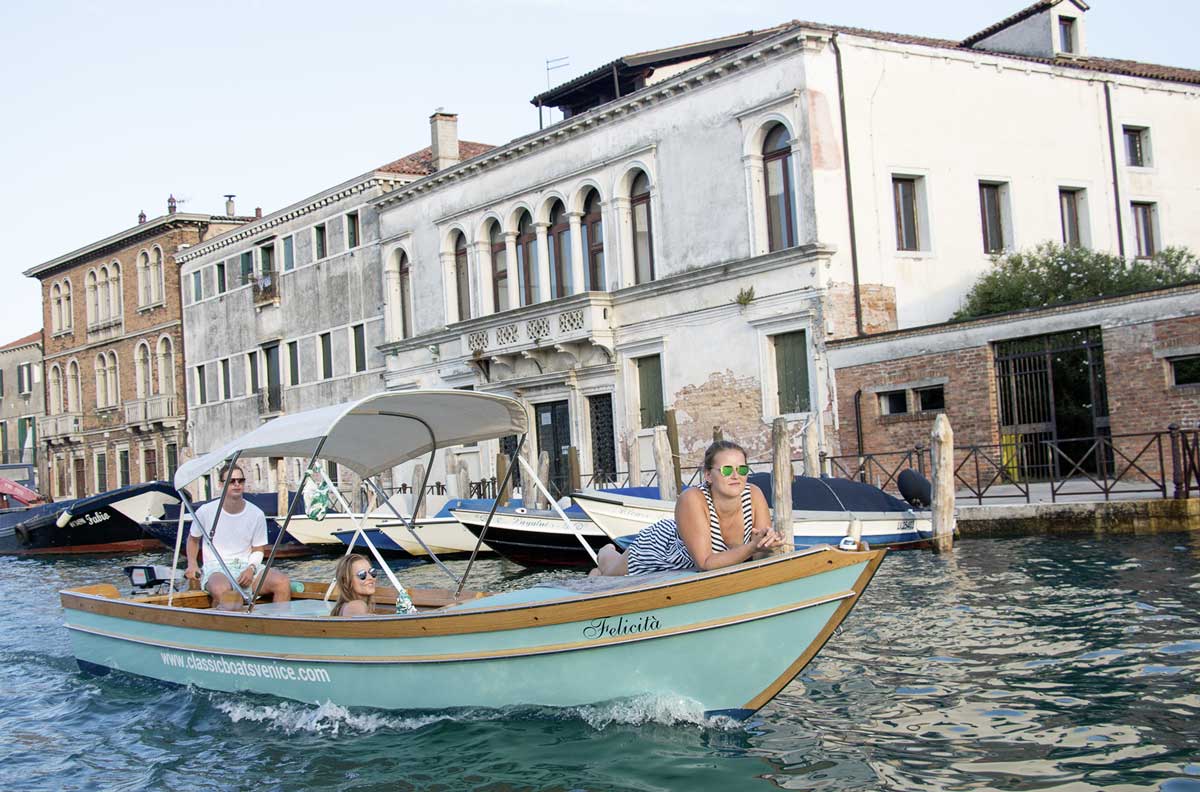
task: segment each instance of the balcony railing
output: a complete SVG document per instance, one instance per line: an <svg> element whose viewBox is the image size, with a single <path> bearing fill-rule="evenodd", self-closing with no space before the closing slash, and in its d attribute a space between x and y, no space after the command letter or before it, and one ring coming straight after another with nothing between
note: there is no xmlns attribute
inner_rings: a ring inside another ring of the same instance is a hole
<svg viewBox="0 0 1200 792"><path fill-rule="evenodd" d="M270 385L258 391L258 397L259 411L261 415L265 415L283 412L283 390L281 385L275 385Z"/></svg>
<svg viewBox="0 0 1200 792"><path fill-rule="evenodd" d="M590 293L496 315L487 326L481 326L478 320L470 322L474 327L463 333L462 346L471 356L501 359L526 354L533 350L548 349L580 355L586 347L595 345L604 348L611 356L613 349L612 308L610 295Z"/></svg>
<svg viewBox="0 0 1200 792"><path fill-rule="evenodd" d="M135 426L146 426L153 423L172 421L179 417L177 410L176 399L175 395L158 395L125 403L125 415L126 423Z"/></svg>
<svg viewBox="0 0 1200 792"><path fill-rule="evenodd" d="M40 420L40 435L47 440L61 439L80 434L81 430L82 415L78 413L63 413L56 415L48 416Z"/></svg>
<svg viewBox="0 0 1200 792"><path fill-rule="evenodd" d="M278 298L278 274L272 271L264 273L260 276L251 278L255 306L276 302Z"/></svg>

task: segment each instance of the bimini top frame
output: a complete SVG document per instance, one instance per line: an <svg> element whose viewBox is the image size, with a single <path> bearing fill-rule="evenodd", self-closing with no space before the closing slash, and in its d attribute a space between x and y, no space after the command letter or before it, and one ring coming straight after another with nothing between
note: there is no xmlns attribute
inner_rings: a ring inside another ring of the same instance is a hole
<svg viewBox="0 0 1200 792"><path fill-rule="evenodd" d="M181 465L173 480L178 491L212 469L243 457L309 457L305 480L312 474L317 457L344 465L365 480L428 452L431 456L437 449L512 435L520 435L522 443L528 428L527 415L520 402L506 396L457 390L413 390L377 394L352 402L279 417L203 456ZM241 589L210 541L220 517L219 510L211 527L202 533L207 552L212 552L245 602L252 607L254 596ZM399 591L403 589L365 533L362 537ZM303 482L289 508L280 536L286 528L303 490ZM182 539L182 510L175 547L177 557ZM425 491L423 485L412 513L416 514ZM273 545L267 568L272 564L276 550ZM196 520L187 498L183 504ZM465 573L459 584L460 592L467 579ZM353 551L353 540L346 551ZM359 525L355 538L363 531Z"/></svg>

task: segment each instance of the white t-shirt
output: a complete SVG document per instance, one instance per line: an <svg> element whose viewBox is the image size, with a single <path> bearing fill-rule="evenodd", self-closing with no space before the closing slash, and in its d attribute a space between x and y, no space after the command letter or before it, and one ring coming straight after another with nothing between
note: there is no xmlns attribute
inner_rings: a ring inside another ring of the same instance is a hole
<svg viewBox="0 0 1200 792"><path fill-rule="evenodd" d="M223 510L216 527L216 532L213 542L218 552L226 562L235 561L247 562L254 546L268 545L266 521L264 512L249 501L244 501L244 509L236 514ZM191 536L200 538L203 531L210 529L217 510L219 500L213 500L196 509L199 527L194 520L190 532ZM205 558L206 564L215 563L215 559Z"/></svg>

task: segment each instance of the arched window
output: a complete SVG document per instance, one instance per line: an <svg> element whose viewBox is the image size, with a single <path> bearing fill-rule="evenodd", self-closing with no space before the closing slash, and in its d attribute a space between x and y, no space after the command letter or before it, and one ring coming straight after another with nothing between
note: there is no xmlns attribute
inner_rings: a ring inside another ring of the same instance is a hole
<svg viewBox="0 0 1200 792"><path fill-rule="evenodd" d="M66 410L70 413L78 413L80 410L81 398L79 369L78 364L75 360L71 360L68 364L67 368L66 397Z"/></svg>
<svg viewBox="0 0 1200 792"><path fill-rule="evenodd" d="M769 250L774 251L796 246L796 237L794 225L794 197L791 173L792 169L791 140L787 129L781 124L775 124L766 136L762 151L763 159Z"/></svg>
<svg viewBox="0 0 1200 792"><path fill-rule="evenodd" d="M532 219L528 211L522 211L518 223L517 252L517 269L519 301L522 306L533 304L536 300L535 292L537 264L537 255L536 234Z"/></svg>
<svg viewBox="0 0 1200 792"><path fill-rule="evenodd" d="M53 284L50 291L51 299L51 305L50 316L52 332L56 333L62 330L62 292L61 287L57 284Z"/></svg>
<svg viewBox="0 0 1200 792"><path fill-rule="evenodd" d="M104 266L99 269L97 280L97 312L96 316L97 320L102 322L106 320L110 317L110 309L111 303L109 295L109 271L107 266Z"/></svg>
<svg viewBox="0 0 1200 792"><path fill-rule="evenodd" d="M95 365L95 373L96 385L95 389L97 410L107 407L109 394L107 374L107 363L105 355L102 353L96 356Z"/></svg>
<svg viewBox="0 0 1200 792"><path fill-rule="evenodd" d="M52 415L56 415L62 412L63 401L62 396L62 379L61 372L58 366L54 365L50 370L48 380L49 395L50 399L49 412Z"/></svg>
<svg viewBox="0 0 1200 792"><path fill-rule="evenodd" d="M158 377L158 393L166 395L175 395L175 381L174 358L172 340L165 336L159 339L157 351Z"/></svg>
<svg viewBox="0 0 1200 792"><path fill-rule="evenodd" d="M555 201L550 212L550 227L548 233L548 251L551 282L551 293L554 298L567 297L571 292L570 276L571 266L571 245L569 220L561 201Z"/></svg>
<svg viewBox="0 0 1200 792"><path fill-rule="evenodd" d="M108 406L117 406L120 401L120 396L118 375L117 358L115 351L109 351L107 358L107 368Z"/></svg>
<svg viewBox="0 0 1200 792"><path fill-rule="evenodd" d="M69 279L63 281L62 288L62 310L60 324L60 329L68 330L73 327L73 313L71 293L71 284Z"/></svg>
<svg viewBox="0 0 1200 792"><path fill-rule="evenodd" d="M152 369L149 345L144 342L138 345L135 354L135 376L136 398L141 399L148 398L152 393Z"/></svg>
<svg viewBox="0 0 1200 792"><path fill-rule="evenodd" d="M506 311L514 306L509 306L508 287L508 272L507 249L503 233L498 222L492 222L489 234L494 304L496 312Z"/></svg>
<svg viewBox="0 0 1200 792"><path fill-rule="evenodd" d="M469 274L466 238L461 232L456 232L454 242L454 259L456 294L457 314L458 322L471 318L470 307Z"/></svg>
<svg viewBox="0 0 1200 792"><path fill-rule="evenodd" d="M635 283L649 282L655 280L653 253L651 208L649 179L644 172L639 171L633 181L630 193L635 273Z"/></svg>
<svg viewBox="0 0 1200 792"><path fill-rule="evenodd" d="M123 305L121 289L121 273L119 263L113 262L109 268L108 295L109 302L108 309L108 316L111 318L117 318L121 316L123 312Z"/></svg>
<svg viewBox="0 0 1200 792"><path fill-rule="evenodd" d="M152 261L150 269L150 288L151 302L156 303L161 302L164 298L165 289L163 281L164 277L163 262L163 254L161 248L155 247L152 252Z"/></svg>
<svg viewBox="0 0 1200 792"><path fill-rule="evenodd" d="M605 290L603 226L599 192L592 188L588 193L584 203L584 214L581 220L582 246L586 264L585 269L585 291L601 291Z"/></svg>
<svg viewBox="0 0 1200 792"><path fill-rule="evenodd" d="M140 306L150 304L153 300L151 288L150 258L147 251L141 251L138 256L137 261L138 303Z"/></svg>
<svg viewBox="0 0 1200 792"><path fill-rule="evenodd" d="M413 336L412 321L412 291L411 268L408 256L403 250L399 252L399 280L401 320L400 324L402 332L402 338L409 338Z"/></svg>
<svg viewBox="0 0 1200 792"><path fill-rule="evenodd" d="M85 281L87 322L90 326L100 320L99 307L98 279L96 271L88 271Z"/></svg>

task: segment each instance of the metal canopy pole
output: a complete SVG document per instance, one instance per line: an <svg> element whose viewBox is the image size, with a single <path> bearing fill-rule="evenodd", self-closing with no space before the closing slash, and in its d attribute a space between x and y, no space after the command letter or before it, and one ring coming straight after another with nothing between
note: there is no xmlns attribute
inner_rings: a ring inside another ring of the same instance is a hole
<svg viewBox="0 0 1200 792"><path fill-rule="evenodd" d="M368 481L389 510L395 515L414 538L429 555L432 561L453 580L456 584L460 582L458 578L428 546L415 530L416 524L415 516L411 520L411 524L404 517L391 503L382 489L373 478ZM429 467L432 467L432 454Z"/></svg>
<svg viewBox="0 0 1200 792"><path fill-rule="evenodd" d="M210 549L217 560L223 572L233 587L242 596L243 604L247 603L247 592L243 590L215 547L213 539L222 511L229 484L229 478L227 474L218 503L218 507L214 516L212 526L207 529L199 519L189 500L184 497L181 501L193 520L193 525L200 526L203 543ZM240 452L236 452L225 464L225 469L231 471L240 456Z"/></svg>
<svg viewBox="0 0 1200 792"><path fill-rule="evenodd" d="M320 453L327 438L327 436L321 438L310 459L309 465L305 469L305 473L299 485L296 495L292 498L283 524L280 528L273 543L263 572L260 576L249 604L249 611L253 612L254 602L259 594L274 560L277 548L293 516L296 504L303 496L304 485L310 476L310 470Z"/></svg>
<svg viewBox="0 0 1200 792"><path fill-rule="evenodd" d="M510 462L504 480L498 485L497 494L484 525L479 534L476 545L473 549L455 595L456 600L461 595L486 533L490 525L499 504L499 497L505 490L509 483L514 477L517 466L514 461L519 455L527 437L527 433L522 434L510 458Z"/></svg>
<svg viewBox="0 0 1200 792"><path fill-rule="evenodd" d="M598 566L598 556L588 543L583 535L574 525L551 495L524 458L518 458L517 462L528 472L533 482L545 496L551 507L575 534L580 543L588 554Z"/></svg>

